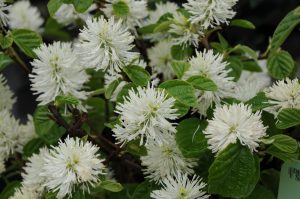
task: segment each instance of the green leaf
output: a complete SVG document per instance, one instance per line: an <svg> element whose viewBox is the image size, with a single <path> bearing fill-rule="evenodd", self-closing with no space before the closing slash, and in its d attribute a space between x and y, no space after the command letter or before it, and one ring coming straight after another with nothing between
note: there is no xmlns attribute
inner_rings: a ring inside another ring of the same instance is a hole
<svg viewBox="0 0 300 199"><path fill-rule="evenodd" d="M150 75L146 70L139 66L134 65L131 65L124 67L123 70L127 75L131 81L135 84L139 86L146 86L150 80L151 76Z"/></svg>
<svg viewBox="0 0 300 199"><path fill-rule="evenodd" d="M255 51L249 47L244 45L239 44L233 48L232 51L241 51L253 59L256 60L258 59L258 55L257 55L256 51Z"/></svg>
<svg viewBox="0 0 300 199"><path fill-rule="evenodd" d="M190 66L191 65L187 62L181 61L172 61L172 68L174 72L179 79L181 79L185 72Z"/></svg>
<svg viewBox="0 0 300 199"><path fill-rule="evenodd" d="M103 99L94 97L96 98L90 98L87 100L87 104L90 108L88 110L88 122L97 132L98 133L102 132L102 131L104 128L105 117L106 109L105 102Z"/></svg>
<svg viewBox="0 0 300 199"><path fill-rule="evenodd" d="M229 48L230 46L227 40L218 32L218 38L223 49Z"/></svg>
<svg viewBox="0 0 300 199"><path fill-rule="evenodd" d="M279 24L276 29L272 37L271 42L271 50L273 51L277 49L283 44L286 39L297 25L300 23L300 7L297 7L296 9L287 14L284 18Z"/></svg>
<svg viewBox="0 0 300 199"><path fill-rule="evenodd" d="M128 83L130 84L126 84L119 93L117 97L117 102L119 103L123 103L124 99L124 96L125 98L128 94L129 90L134 89L134 90L138 87L133 83Z"/></svg>
<svg viewBox="0 0 300 199"><path fill-rule="evenodd" d="M37 153L38 153L39 149L45 145L44 141L43 140L39 138L36 138L30 141L24 146L23 151L23 157L27 158L32 156L32 154Z"/></svg>
<svg viewBox="0 0 300 199"><path fill-rule="evenodd" d="M254 157L250 150L246 147L239 144L230 144L227 148L220 152L211 166L209 170L208 182L208 186L209 193L214 194L218 194L224 197L228 197L237 198L247 197L252 192L256 185L258 181L259 177L259 162L258 158Z"/></svg>
<svg viewBox="0 0 300 199"><path fill-rule="evenodd" d="M266 97L264 92L259 92L256 96L246 102L246 104L251 105L251 107L254 112L260 110L261 110L267 107L271 106L268 102L268 98Z"/></svg>
<svg viewBox="0 0 300 199"><path fill-rule="evenodd" d="M251 22L247 20L243 19L233 19L230 24L230 26L241 27L241 28L250 29L255 29L255 25Z"/></svg>
<svg viewBox="0 0 300 199"><path fill-rule="evenodd" d="M50 0L47 5L48 10L50 15L51 16L55 15L56 12L60 7L63 3L62 0Z"/></svg>
<svg viewBox="0 0 300 199"><path fill-rule="evenodd" d="M217 86L212 80L205 77L199 76L194 76L190 77L187 81L188 82L194 86L194 88L201 90L210 91L217 91L218 87Z"/></svg>
<svg viewBox="0 0 300 199"><path fill-rule="evenodd" d="M39 106L35 111L33 117L34 124L36 132L43 141L48 144L52 144L56 143L65 132L65 129L61 127L58 126L54 121L49 118L50 114L47 107L45 106Z"/></svg>
<svg viewBox="0 0 300 199"><path fill-rule="evenodd" d="M143 156L147 155L147 148L146 150L145 146L141 146L140 144L140 140L138 139L136 140L131 141L126 144L126 151L127 151L132 154L138 156Z"/></svg>
<svg viewBox="0 0 300 199"><path fill-rule="evenodd" d="M291 55L286 51L281 50L281 51L271 53L269 57L268 56L267 67L269 72L272 77L276 79L282 79L288 77L294 71L295 65L294 61Z"/></svg>
<svg viewBox="0 0 300 199"><path fill-rule="evenodd" d="M196 106L197 102L197 100L194 93L195 93L193 86L188 83L184 81L178 80L171 80L164 82L158 86L160 87L158 88L162 88L166 90L166 92L177 100L185 105L193 107Z"/></svg>
<svg viewBox="0 0 300 199"><path fill-rule="evenodd" d="M191 118L181 121L177 127L176 140L176 142L183 155L188 158L198 158L205 152L207 152L207 141L203 132L207 125L207 121L202 121L196 118Z"/></svg>
<svg viewBox="0 0 300 199"><path fill-rule="evenodd" d="M190 108L189 106L185 105L177 100L176 100L174 105L174 109L177 109L178 118L180 118L186 115L188 112Z"/></svg>
<svg viewBox="0 0 300 199"><path fill-rule="evenodd" d="M295 126L300 125L300 111L299 109L287 108L288 109L283 109L283 110L279 112L277 119L278 119L278 123L276 125L277 128L282 129L286 129Z"/></svg>
<svg viewBox="0 0 300 199"><path fill-rule="evenodd" d="M73 105L78 105L80 101L75 97L73 96L57 96L55 99L55 105L58 106Z"/></svg>
<svg viewBox="0 0 300 199"><path fill-rule="evenodd" d="M151 182L145 181L144 182L138 185L135 190L131 198L132 199L153 199L150 197L150 193L157 187L155 185L150 183Z"/></svg>
<svg viewBox="0 0 300 199"><path fill-rule="evenodd" d="M229 72L229 76L234 77L234 81L236 81L240 78L243 68L243 64L240 59L240 58L235 56L231 56L230 58L229 56L227 60L229 64L226 67L226 68L232 70Z"/></svg>
<svg viewBox="0 0 300 199"><path fill-rule="evenodd" d="M36 32L30 30L22 29L17 29L12 31L12 37L16 45L28 56L32 58L35 58L36 56L32 49L34 49L40 46L42 43L43 42L41 36L36 33Z"/></svg>
<svg viewBox="0 0 300 199"><path fill-rule="evenodd" d="M5 36L4 37L1 33L0 38L0 45L2 49L6 49L10 47L11 47L11 46L13 43L13 39L10 33L9 33Z"/></svg>
<svg viewBox="0 0 300 199"><path fill-rule="evenodd" d="M50 17L47 20L44 31L43 36L49 38L50 40L54 40L69 41L71 40L71 36L70 35L67 31L63 30L63 25L59 24L56 20Z"/></svg>
<svg viewBox="0 0 300 199"><path fill-rule="evenodd" d="M144 26L138 29L138 32L141 34L150 34L154 32L154 29L159 25L157 24L149 24L151 25Z"/></svg>
<svg viewBox="0 0 300 199"><path fill-rule="evenodd" d="M255 72L262 72L262 70L260 66L257 62L258 61L245 61L241 62L243 63L243 69L248 71Z"/></svg>
<svg viewBox="0 0 300 199"><path fill-rule="evenodd" d="M73 4L76 11L80 13L82 13L86 11L91 6L93 2L93 0L72 0L72 4Z"/></svg>
<svg viewBox="0 0 300 199"><path fill-rule="evenodd" d="M121 80L119 79L114 80L111 84L110 82L109 86L106 88L105 93L105 97L106 99L110 99L118 85L119 85Z"/></svg>
<svg viewBox="0 0 300 199"><path fill-rule="evenodd" d="M296 140L289 136L281 134L282 135L276 135L271 137L270 139L274 139L274 141L272 143L273 147L274 146L283 152L289 153L293 153L297 152L298 148L298 144Z"/></svg>
<svg viewBox="0 0 300 199"><path fill-rule="evenodd" d="M16 189L20 187L21 187L21 182L17 181L13 181L11 182L5 186L5 187L0 194L0 199L8 199L12 196L14 195Z"/></svg>
<svg viewBox="0 0 300 199"><path fill-rule="evenodd" d="M87 71L86 69L87 74L90 76L89 80L85 85L88 87L88 91L92 91L100 89L104 87L104 73L100 70L96 71L92 69L88 69Z"/></svg>
<svg viewBox="0 0 300 199"><path fill-rule="evenodd" d="M10 64L13 63L13 60L8 56L0 52L0 72Z"/></svg>
<svg viewBox="0 0 300 199"><path fill-rule="evenodd" d="M191 55L193 51L193 49L189 46L174 45L171 49L171 53L172 57L176 60L182 60L186 59L191 56Z"/></svg>
<svg viewBox="0 0 300 199"><path fill-rule="evenodd" d="M271 146L267 148L266 152L271 155L277 157L277 158L282 160L285 161L294 161L298 159L299 155L298 151L294 153L287 153L282 151L273 145L271 145Z"/></svg>
<svg viewBox="0 0 300 199"><path fill-rule="evenodd" d="M160 32L164 32L168 31L170 26L172 23L172 21L165 21L160 23L155 27L156 28L152 31L155 33Z"/></svg>
<svg viewBox="0 0 300 199"><path fill-rule="evenodd" d="M118 192L122 191L123 187L120 183L113 181L105 180L107 181L104 181L100 183L100 187L106 190L113 192Z"/></svg>
<svg viewBox="0 0 300 199"><path fill-rule="evenodd" d="M127 4L125 4L127 3L123 1L119 1L116 3L112 4L113 11L114 15L115 15L119 17L124 17L128 15L129 13L129 8Z"/></svg>
<svg viewBox="0 0 300 199"><path fill-rule="evenodd" d="M253 191L250 196L249 196L244 199L276 199L273 193L269 190L263 186L259 184L258 184Z"/></svg>
<svg viewBox="0 0 300 199"><path fill-rule="evenodd" d="M278 194L279 185L280 177L280 173L279 171L272 168L271 169L263 170L261 173L261 181L263 185L273 192L276 197Z"/></svg>

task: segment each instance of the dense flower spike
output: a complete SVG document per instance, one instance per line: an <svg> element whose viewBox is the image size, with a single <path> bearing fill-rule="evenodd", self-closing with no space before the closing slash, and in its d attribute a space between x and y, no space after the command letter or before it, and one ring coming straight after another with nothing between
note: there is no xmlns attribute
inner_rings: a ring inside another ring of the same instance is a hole
<svg viewBox="0 0 300 199"><path fill-rule="evenodd" d="M8 19L8 23L11 29L27 29L38 32L42 32L42 30L41 25L42 25L44 21L37 7L32 6L29 1L25 0L20 1L16 2L10 7L9 12Z"/></svg>
<svg viewBox="0 0 300 199"><path fill-rule="evenodd" d="M209 198L209 196L203 189L205 188L206 184L201 181L203 180L194 175L190 180L187 175L188 174L182 174L178 171L175 177L171 176L169 176L163 180L162 185L163 183L163 185L162 189L152 191L150 197L156 199L205 199Z"/></svg>
<svg viewBox="0 0 300 199"><path fill-rule="evenodd" d="M7 5L5 0L0 0L0 24L6 26L8 22L8 17L7 13L9 9L10 6Z"/></svg>
<svg viewBox="0 0 300 199"><path fill-rule="evenodd" d="M6 159L13 153L15 152L18 143L19 133L19 122L12 116L8 110L4 109L5 110L0 111L0 157Z"/></svg>
<svg viewBox="0 0 300 199"><path fill-rule="evenodd" d="M98 7L94 4L91 5L88 10L83 13L78 13L75 9L73 5L74 4L62 4L56 12L54 16L52 17L55 19L61 24L65 25L69 25L73 23L77 20L80 19L84 21L91 17L93 16L89 13L91 12L97 8Z"/></svg>
<svg viewBox="0 0 300 199"><path fill-rule="evenodd" d="M58 146L52 148L49 153L44 156L44 171L40 175L47 179L44 185L46 188L55 192L57 191L57 198L61 199L66 196L72 196L72 192L74 191L76 185L80 185L79 187L84 191L89 191L89 187L93 187L94 186L101 181L99 176L104 174L105 168L103 164L104 159L100 159L99 151L98 147L89 142L85 142L77 138L71 138L67 137L64 142L60 141Z"/></svg>
<svg viewBox="0 0 300 199"><path fill-rule="evenodd" d="M187 174L193 173L192 167L196 166L197 164L196 160L191 158L185 158L182 154L177 145L175 140L175 136L171 134L165 134L164 136L168 143L164 143L161 145L154 141L150 141L148 145L146 146L147 150L147 155L141 157L142 165L146 167L144 170L146 177L153 181L160 182L166 177L170 175L173 176L179 171L183 173L189 173Z"/></svg>
<svg viewBox="0 0 300 199"><path fill-rule="evenodd" d="M230 70L225 67L229 64L223 60L223 56L220 54L214 54L212 50L205 50L202 52L196 52L196 56L191 58L189 62L191 67L184 73L183 79L187 79L193 76L199 75L211 79L218 87L217 91L202 91L197 93L198 99L198 104L197 109L200 114L205 115L207 110L212 104L213 102L219 105L222 98L230 97L233 96L235 86L235 82L233 82L233 78L229 76Z"/></svg>
<svg viewBox="0 0 300 199"><path fill-rule="evenodd" d="M88 76L84 70L80 66L77 59L76 55L71 47L70 43L55 42L55 43L49 45L43 44L37 49L34 50L38 58L31 62L33 67L32 74L30 74L31 86L32 91L34 91L34 94L39 95L37 99L40 103L40 105L45 105L55 100L56 97L62 95L70 95L75 97L80 100L83 100L87 98L87 93L81 89L84 83L88 80Z"/></svg>
<svg viewBox="0 0 300 199"><path fill-rule="evenodd" d="M119 73L121 68L125 65L138 58L138 53L132 52L134 38L127 29L122 23L122 20L116 20L113 18L109 18L107 21L102 15L100 18L94 19L88 19L86 22L87 26L83 29L79 35L79 41L76 45L77 53L80 59L81 64L85 67L89 68L89 67L104 71L108 70L108 72L112 74L116 72Z"/></svg>
<svg viewBox="0 0 300 199"><path fill-rule="evenodd" d="M261 117L261 112L252 113L251 107L243 104L234 104L232 105L224 105L221 107L217 107L214 111L214 116L212 120L208 120L208 125L204 132L208 140L209 148L215 153L224 149L230 144L239 142L243 145L247 146L253 153L259 145L260 140L266 135L266 128L263 124Z"/></svg>
<svg viewBox="0 0 300 199"><path fill-rule="evenodd" d="M163 74L163 78L164 80L171 79L175 76L174 72L173 72L171 64L172 62L171 47L174 45L168 40L163 40L159 42L156 45L149 49L148 50L148 55L150 62L149 64L152 68L152 72L156 74Z"/></svg>
<svg viewBox="0 0 300 199"><path fill-rule="evenodd" d="M132 30L135 30L135 27L140 27L143 20L147 17L148 13L147 8L147 1L143 0L108 0L103 10L106 16L109 17L115 16L117 18L121 18L126 25ZM121 4L124 4L126 8L128 8L127 12L123 13L119 13L121 12L117 10L114 8Z"/></svg>
<svg viewBox="0 0 300 199"><path fill-rule="evenodd" d="M189 20L194 24L201 24L201 27L202 25L204 29L210 28L208 27L213 28L220 25L223 23L229 24L228 20L232 19L235 15L236 14L233 10L233 6L237 3L238 0L188 0L188 2L183 5L186 9L191 15L190 19Z"/></svg>
<svg viewBox="0 0 300 199"><path fill-rule="evenodd" d="M0 76L0 111L5 109L10 110L12 109L13 105L16 101L13 93L10 89L7 84L7 82L5 78L1 73Z"/></svg>
<svg viewBox="0 0 300 199"><path fill-rule="evenodd" d="M29 188L28 188L20 187L22 188L18 188L15 192L13 196L9 197L9 199L39 199L41 198L38 193L33 190Z"/></svg>
<svg viewBox="0 0 300 199"><path fill-rule="evenodd" d="M149 140L155 140L158 144L162 144L163 142L167 141L163 135L176 132L175 123L172 123L168 120L173 120L177 119L176 109L173 108L175 102L175 98L167 98L166 94L163 90L159 90L155 88L149 86L145 88L138 87L136 91L133 89L129 91L128 96L124 100L123 104L118 104L116 108L116 113L120 114L120 120L121 124L117 124L113 130L114 135L119 143L125 143L132 140L140 139L140 144L148 144Z"/></svg>
<svg viewBox="0 0 300 199"><path fill-rule="evenodd" d="M298 79L297 78L292 80L288 78L287 79L278 81L275 83L269 88L265 90L266 95L269 99L269 103L273 105L273 106L266 108L266 110L272 113L276 116L282 109L287 108L293 108L300 109L300 84Z"/></svg>

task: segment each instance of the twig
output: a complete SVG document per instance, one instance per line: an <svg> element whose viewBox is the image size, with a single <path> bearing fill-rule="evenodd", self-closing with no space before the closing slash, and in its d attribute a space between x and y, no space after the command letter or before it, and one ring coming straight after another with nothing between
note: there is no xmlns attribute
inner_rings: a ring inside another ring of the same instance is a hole
<svg viewBox="0 0 300 199"><path fill-rule="evenodd" d="M57 109L55 105L51 104L47 106L49 107L48 108L49 110L52 114L55 121L58 125L63 127L64 128L69 132L70 128L70 126L69 125L61 115Z"/></svg>
<svg viewBox="0 0 300 199"><path fill-rule="evenodd" d="M20 57L17 53L13 48L14 47L10 47L9 49L8 47L8 52L13 59L17 62L26 73L30 73L30 71L26 64L25 63Z"/></svg>

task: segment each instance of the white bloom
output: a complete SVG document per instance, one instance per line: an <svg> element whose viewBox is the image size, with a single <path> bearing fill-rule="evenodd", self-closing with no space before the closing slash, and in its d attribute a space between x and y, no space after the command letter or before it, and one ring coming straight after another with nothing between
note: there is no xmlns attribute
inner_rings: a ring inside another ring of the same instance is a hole
<svg viewBox="0 0 300 199"><path fill-rule="evenodd" d="M163 90L159 90L149 86L146 88L138 87L136 92L134 89L130 90L127 97L125 98L123 103L116 106L116 113L120 114L120 118L121 124L116 125L113 131L118 143L125 143L134 139L139 138L141 146L143 144L147 145L149 140L154 140L160 144L167 140L164 139L163 134L172 133L176 133L175 124L167 120L173 120L177 119L176 109L173 108L175 102L175 98L167 98L167 96Z"/></svg>
<svg viewBox="0 0 300 199"><path fill-rule="evenodd" d="M41 194L45 191L43 186L46 181L45 177L40 175L43 171L44 166L45 162L44 158L48 153L49 155L49 150L46 148L41 148L38 154L33 154L28 160L24 168L24 173L22 173L22 177L23 179L22 183L23 187L27 187L32 189Z"/></svg>
<svg viewBox="0 0 300 199"><path fill-rule="evenodd" d="M60 23L66 25L72 24L73 23L77 20L80 19L84 21L88 19L88 18L92 16L90 13L91 12L97 8L98 7L94 4L92 4L88 10L83 13L78 13L75 9L73 5L74 4L62 4L53 17L55 19Z"/></svg>
<svg viewBox="0 0 300 199"><path fill-rule="evenodd" d="M235 16L236 12L234 12L232 8L236 4L238 0L188 0L188 2L183 5L186 10L191 14L191 16L189 20L194 24L200 23L198 24L200 24L206 29L210 27L213 28L222 24L222 23L229 24L228 20L232 19Z"/></svg>
<svg viewBox="0 0 300 199"><path fill-rule="evenodd" d="M14 95L10 89L7 84L7 82L5 78L1 73L0 76L0 111L4 109L6 109L11 110L16 100L15 99Z"/></svg>
<svg viewBox="0 0 300 199"><path fill-rule="evenodd" d="M16 2L10 7L8 17L8 23L11 29L27 29L41 33L42 31L41 25L42 25L44 21L37 7L32 6L29 1L25 0L20 1Z"/></svg>
<svg viewBox="0 0 300 199"><path fill-rule="evenodd" d="M273 106L266 108L266 110L272 113L276 116L282 109L289 108L293 108L300 109L300 84L298 79L297 78L293 80L292 80L288 78L287 79L278 81L272 86L265 90L266 95L269 99L269 103L273 105Z"/></svg>
<svg viewBox="0 0 300 199"><path fill-rule="evenodd" d="M22 188L18 188L15 192L13 196L9 197L9 199L38 199L40 198L38 193L31 189L32 188L28 188L20 187Z"/></svg>
<svg viewBox="0 0 300 199"><path fill-rule="evenodd" d="M7 5L5 0L0 0L0 24L6 26L8 22L8 17L7 13L9 9L10 6Z"/></svg>
<svg viewBox="0 0 300 199"><path fill-rule="evenodd" d="M5 109L1 111L0 112L0 157L7 159L11 154L15 152L16 147L18 143L19 129L19 122L12 116L9 111Z"/></svg>
<svg viewBox="0 0 300 199"><path fill-rule="evenodd" d="M198 99L198 104L197 108L198 112L202 114L202 115L206 115L206 111L212 104L214 101L218 106L220 103L222 98L230 97L233 96L235 84L232 77L228 77L230 70L226 69L226 66L229 64L223 60L223 56L220 54L214 54L212 50L207 50L209 51L204 50L203 52L196 52L196 56L191 58L189 62L191 67L184 73L183 79L187 79L191 77L196 75L205 77L211 79L218 87L217 91L200 91L197 93Z"/></svg>
<svg viewBox="0 0 300 199"><path fill-rule="evenodd" d="M237 81L235 91L234 97L239 100L245 102L256 96L257 92L258 93L271 84L271 80L270 76L266 73L260 72L255 72L243 71L239 80Z"/></svg>
<svg viewBox="0 0 300 199"><path fill-rule="evenodd" d="M109 3L104 5L106 6L103 10L103 11L107 17L111 17L114 16L117 18L121 18L126 25L128 27L132 30L136 30L135 29L136 26L140 27L141 25L142 20L143 20L147 17L148 13L147 8L147 1L143 0L109 0L105 2ZM124 3L128 8L128 13L125 14L120 16L120 14L114 12L113 6L118 4L120 3Z"/></svg>
<svg viewBox="0 0 300 199"><path fill-rule="evenodd" d="M16 151L20 153L24 152L23 151L23 148L28 142L37 137L37 136L34 125L32 116L30 115L28 115L28 119L26 124L24 124L20 125L20 131L19 136L18 143Z"/></svg>
<svg viewBox="0 0 300 199"><path fill-rule="evenodd" d="M50 45L43 44L39 48L34 50L38 58L31 62L33 66L32 74L30 74L31 86L32 91L34 91L34 94L39 95L37 99L41 105L49 104L47 103L54 101L57 96L62 95L70 95L82 100L87 99L87 93L81 90L84 83L88 80L88 76L85 72L80 66L77 59L76 55L72 49L70 43L64 43L56 42Z"/></svg>
<svg viewBox="0 0 300 199"><path fill-rule="evenodd" d="M155 190L151 192L150 197L156 199L208 199L209 197L205 191L203 191L206 185L200 178L194 175L190 180L187 175L188 174L182 174L179 172L174 176L176 177L169 176L163 180L162 185L163 183L163 188L159 190Z"/></svg>
<svg viewBox="0 0 300 199"><path fill-rule="evenodd" d="M167 79L171 79L173 78L175 74L174 73L171 65L172 61L171 48L173 45L169 40L163 40L159 42L154 46L152 48L148 49L148 55L150 62L149 64L152 68L152 72L158 74L163 74L163 78L166 80Z"/></svg>
<svg viewBox="0 0 300 199"><path fill-rule="evenodd" d="M45 184L44 184L46 188L52 191L57 192L57 198L61 199L66 196L72 196L72 192L75 188L79 184L79 188L83 190L88 191L90 186L94 186L100 182L100 175L104 174L105 168L103 164L104 159L100 159L99 151L98 147L89 142L84 142L78 138L67 138L64 142L60 141L58 146L52 148L49 153L44 156L44 171L40 174L48 179Z"/></svg>
<svg viewBox="0 0 300 199"><path fill-rule="evenodd" d="M81 30L79 37L79 41L76 45L77 53L80 59L81 64L86 67L90 67L98 70L100 69L105 71L108 69L109 74L118 73L122 70L120 69L138 57L138 53L130 52L134 46L132 43L134 40L134 36L132 36L125 26L123 26L121 20L115 21L115 19L111 18L107 20L102 16L100 18L94 19L89 19L85 22L87 24L85 28Z"/></svg>
<svg viewBox="0 0 300 199"><path fill-rule="evenodd" d="M189 45L193 45L198 48L199 39L203 36L203 32L201 28L197 25L193 24L191 24L188 20L182 13L178 11L173 14L173 21L170 27L169 33L174 34L176 35L172 38L174 43L174 44Z"/></svg>
<svg viewBox="0 0 300 199"><path fill-rule="evenodd" d="M151 180L153 180L157 182L161 182L161 180L170 175L176 175L177 171L181 171L183 173L193 173L192 167L197 165L196 159L186 158L184 157L178 147L175 140L175 136L172 134L165 134L164 137L167 142L160 145L156 142L152 141L146 146L148 154L141 157L142 165L146 167L144 170L145 175Z"/></svg>
<svg viewBox="0 0 300 199"><path fill-rule="evenodd" d="M6 168L5 167L5 162L3 158L1 156L0 161L0 177L2 173L5 172Z"/></svg>
<svg viewBox="0 0 300 199"><path fill-rule="evenodd" d="M208 125L204 132L208 141L209 149L211 149L213 153L215 153L224 149L231 143L235 143L239 140L240 144L247 146L253 153L259 145L260 139L266 135L266 128L263 124L261 120L261 112L252 113L251 107L243 104L234 104L232 105L224 105L221 107L217 107L214 111L214 116L212 120L208 120Z"/></svg>

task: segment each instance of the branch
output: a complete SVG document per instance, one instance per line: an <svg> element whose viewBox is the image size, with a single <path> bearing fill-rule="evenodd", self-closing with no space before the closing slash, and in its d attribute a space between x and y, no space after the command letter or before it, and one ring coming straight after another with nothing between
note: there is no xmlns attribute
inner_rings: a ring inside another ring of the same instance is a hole
<svg viewBox="0 0 300 199"><path fill-rule="evenodd" d="M19 64L26 73L30 73L30 71L26 64L25 63L20 57L15 50L11 47L9 49L8 47L8 52L13 59Z"/></svg>

